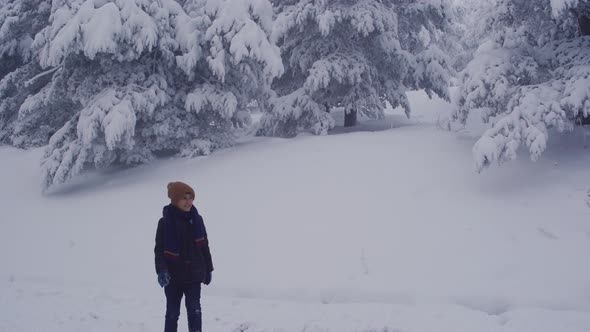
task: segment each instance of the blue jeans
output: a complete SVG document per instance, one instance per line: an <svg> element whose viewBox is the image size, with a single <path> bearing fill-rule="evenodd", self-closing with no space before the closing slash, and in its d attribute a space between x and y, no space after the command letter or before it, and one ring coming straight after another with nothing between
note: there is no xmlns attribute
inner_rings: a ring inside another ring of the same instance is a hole
<svg viewBox="0 0 590 332"><path fill-rule="evenodd" d="M202 323L200 299L201 287L201 283L178 283L172 282L167 286L165 287L166 303L165 327L164 332L177 332L177 324L180 312L181 301L184 293L185 299L185 303L187 314L189 332L201 332Z"/></svg>

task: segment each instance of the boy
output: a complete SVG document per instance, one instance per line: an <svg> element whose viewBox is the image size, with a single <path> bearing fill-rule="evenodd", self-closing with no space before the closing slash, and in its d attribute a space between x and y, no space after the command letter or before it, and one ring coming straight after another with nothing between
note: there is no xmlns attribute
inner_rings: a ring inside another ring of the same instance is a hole
<svg viewBox="0 0 590 332"><path fill-rule="evenodd" d="M164 288L166 297L166 311L164 332L176 332L182 296L184 295L188 322L189 332L201 332L202 324L200 299L201 283L207 285L211 282L213 267L206 230L202 218L193 204L195 193L190 186L182 182L170 182L167 187L171 203L163 208L163 217L159 220L156 234L155 255L155 266L160 286Z"/></svg>

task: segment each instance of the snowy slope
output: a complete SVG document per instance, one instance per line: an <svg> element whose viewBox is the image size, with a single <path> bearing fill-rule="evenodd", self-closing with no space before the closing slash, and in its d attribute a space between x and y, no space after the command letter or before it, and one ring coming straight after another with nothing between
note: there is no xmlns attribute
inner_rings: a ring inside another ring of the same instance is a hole
<svg viewBox="0 0 590 332"><path fill-rule="evenodd" d="M407 121L397 109L384 120L364 122L356 133L341 129L326 137L302 135L294 139L251 138L234 147L203 158L164 160L140 168L92 173L51 195L40 195L38 166L41 150L23 151L0 147L0 205L3 215L0 222L0 331L160 331L163 325L164 295L157 285L153 268L153 237L162 206L167 203L165 187L170 180L182 180L193 185L197 193L196 204L206 221L215 263L214 282L202 291L205 331L586 331L590 330L590 270L586 253L590 252L589 151L576 144L579 131L552 140L545 155L536 164L524 158L480 174L474 173L471 149L482 128L473 127L458 133L437 130L434 123L438 113L449 108L443 101L425 101L423 94L412 94L413 118ZM182 313L180 330L186 329Z"/></svg>

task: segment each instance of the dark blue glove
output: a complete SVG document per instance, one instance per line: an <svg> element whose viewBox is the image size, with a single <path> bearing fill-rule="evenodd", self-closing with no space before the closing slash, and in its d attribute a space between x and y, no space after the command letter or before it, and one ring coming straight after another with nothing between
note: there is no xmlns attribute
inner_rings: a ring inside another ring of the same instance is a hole
<svg viewBox="0 0 590 332"><path fill-rule="evenodd" d="M158 273L158 283L159 283L161 287L165 287L170 283L170 279L171 279L170 275L167 271L163 271L163 272Z"/></svg>
<svg viewBox="0 0 590 332"><path fill-rule="evenodd" d="M205 285L209 285L212 279L212 272L206 272L204 278L203 282Z"/></svg>

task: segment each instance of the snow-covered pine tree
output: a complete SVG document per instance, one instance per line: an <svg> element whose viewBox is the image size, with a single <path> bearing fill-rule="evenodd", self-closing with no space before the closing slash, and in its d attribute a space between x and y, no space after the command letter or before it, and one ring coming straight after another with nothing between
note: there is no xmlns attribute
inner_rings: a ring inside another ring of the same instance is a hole
<svg viewBox="0 0 590 332"><path fill-rule="evenodd" d="M453 115L454 119L464 124L470 112L476 110L480 112L485 123L492 122L492 127L478 140L473 149L476 168L479 172L494 162L501 163L515 158L517 150L521 144L527 145L532 160L537 159L545 149L551 127L561 131L572 129L576 123L587 122L590 115L590 42L588 19L590 15L590 0L537 0L529 1L507 0L496 0L491 13L490 25L491 35L477 50L474 58L462 74L462 82L457 108Z"/></svg>
<svg viewBox="0 0 590 332"><path fill-rule="evenodd" d="M0 79L24 63L29 61L33 58L33 54L31 46L35 34L45 27L48 21L50 6L50 0L0 0L0 57L2 60L0 63Z"/></svg>
<svg viewBox="0 0 590 332"><path fill-rule="evenodd" d="M394 106L402 105L409 116L410 108L405 94L407 90L422 89L448 99L448 58L438 45L452 17L449 3L444 0L390 0L386 1L370 0L351 1L347 0L275 0L277 15L272 38L280 45L285 65L285 74L273 83L273 88L277 95L272 100L272 107L262 118L259 134L291 137L301 130L311 130L317 134L324 134L335 125L329 111L332 107L341 106L346 108L345 125L355 125L357 112L372 118L381 118L386 100Z"/></svg>
<svg viewBox="0 0 590 332"><path fill-rule="evenodd" d="M232 127L244 119L240 111L252 97L251 93L260 93L269 87L270 81L283 70L278 48L268 41L272 24L272 5L266 0L199 0L178 2L173 0L53 0L49 25L36 36L33 46L40 51L40 64L46 70L54 70L53 79L38 93L29 97L23 104L26 112L35 113L48 104L46 94L61 95L60 101L71 102L71 107L61 110L69 116L64 125L51 136L42 161L43 189L66 181L89 167L102 167L117 163L130 164L147 162L162 154L179 153L183 155L208 154L214 149L233 144Z"/></svg>
<svg viewBox="0 0 590 332"><path fill-rule="evenodd" d="M38 63L38 59L31 46L36 33L47 25L51 6L49 0L0 0L0 143L8 144L20 147L38 146L46 143L50 135L65 122L59 117L52 117L40 112L36 114L27 114L19 112L20 107L29 95L38 93L43 86L51 79L51 72L43 72Z"/></svg>
<svg viewBox="0 0 590 332"><path fill-rule="evenodd" d="M452 23L456 43L456 51L451 54L453 66L455 70L462 71L473 58L473 54L480 44L482 40L489 37L489 33L493 18L490 14L495 8L495 0L484 0L480 1L466 0L453 0L453 6L456 14Z"/></svg>
<svg viewBox="0 0 590 332"><path fill-rule="evenodd" d="M184 30L179 35L183 55L178 58L178 64L189 77L196 78L197 83L188 94L185 107L197 113L204 109L213 109L220 114L235 127L239 127L251 121L246 109L254 100L259 105L264 106L270 93L270 83L276 77L281 75L284 71L279 48L269 40L273 24L273 9L269 0L189 0L185 6L192 15L178 25ZM191 36L199 33L203 31L200 42ZM205 16L205 24L195 22L202 21ZM199 26L203 28L190 28Z"/></svg>

